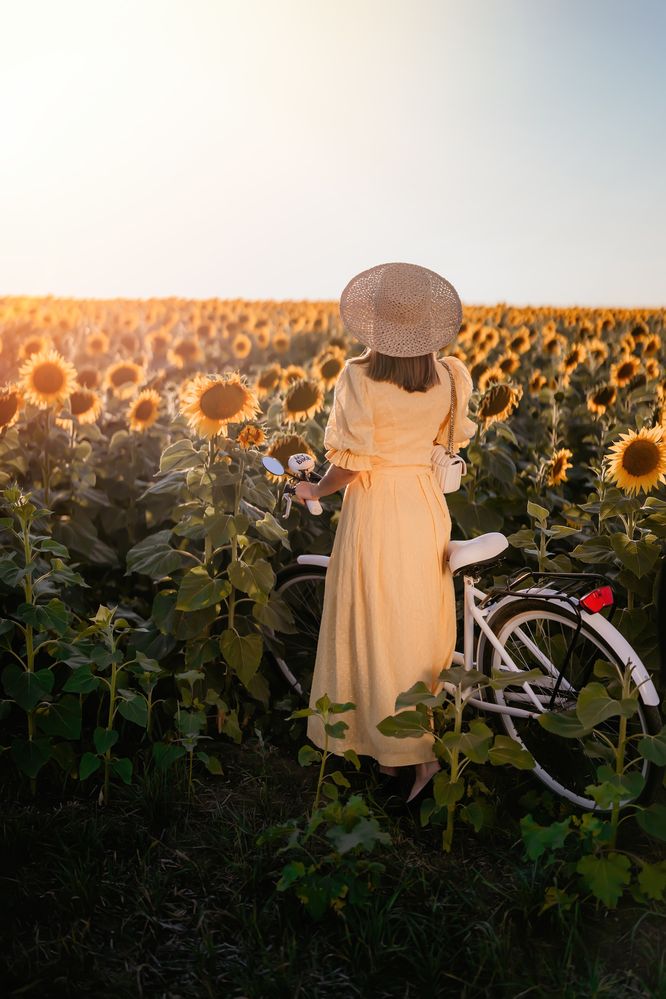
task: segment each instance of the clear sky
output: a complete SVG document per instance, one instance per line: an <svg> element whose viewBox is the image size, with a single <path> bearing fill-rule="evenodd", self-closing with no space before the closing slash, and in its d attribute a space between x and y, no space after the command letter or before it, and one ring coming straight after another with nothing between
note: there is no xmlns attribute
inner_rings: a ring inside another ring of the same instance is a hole
<svg viewBox="0 0 666 999"><path fill-rule="evenodd" d="M447 276L467 304L666 306L666 7L664 0L17 0L0 2L0 293L92 297L144 297L336 299L351 276L376 263L398 260L423 264Z"/></svg>

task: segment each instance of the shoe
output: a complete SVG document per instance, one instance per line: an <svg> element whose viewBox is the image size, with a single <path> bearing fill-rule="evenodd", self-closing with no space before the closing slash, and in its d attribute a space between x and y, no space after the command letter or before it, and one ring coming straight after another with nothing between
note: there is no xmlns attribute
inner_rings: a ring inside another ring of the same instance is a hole
<svg viewBox="0 0 666 999"><path fill-rule="evenodd" d="M428 779L415 796L409 801L405 795L405 805L408 811L412 811L416 809L420 809L421 803L428 798L434 798L433 779L437 773L441 772L441 767L432 773ZM413 779L406 794L409 794L414 783Z"/></svg>

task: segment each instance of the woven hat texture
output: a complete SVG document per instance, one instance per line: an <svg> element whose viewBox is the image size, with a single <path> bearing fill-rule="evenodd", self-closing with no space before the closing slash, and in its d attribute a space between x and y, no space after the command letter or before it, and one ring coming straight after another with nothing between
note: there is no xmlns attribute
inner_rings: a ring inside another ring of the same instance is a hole
<svg viewBox="0 0 666 999"><path fill-rule="evenodd" d="M416 356L435 351L451 342L459 331L462 321L462 305L456 289L444 277L429 269L419 265L401 262L393 262L378 265L361 272L351 279L345 287L340 298L340 314L345 327L350 334L368 347L391 356Z"/></svg>

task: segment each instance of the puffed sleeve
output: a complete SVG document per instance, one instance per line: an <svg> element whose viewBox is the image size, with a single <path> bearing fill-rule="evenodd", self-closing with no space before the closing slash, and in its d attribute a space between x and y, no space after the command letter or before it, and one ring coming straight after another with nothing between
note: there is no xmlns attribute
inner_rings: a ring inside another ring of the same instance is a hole
<svg viewBox="0 0 666 999"><path fill-rule="evenodd" d="M450 367L455 381L456 395L456 407L454 415L453 450L458 451L461 446L466 446L477 430L477 424L468 417L468 409L469 401L473 388L472 378L467 367L461 359L454 355L446 357L445 363ZM443 427L438 433L435 442L446 446L448 443L449 423L448 417Z"/></svg>
<svg viewBox="0 0 666 999"><path fill-rule="evenodd" d="M366 378L356 366L347 360L335 383L333 402L324 434L325 457L331 463L344 468L356 471L369 470L372 466L370 457L374 450L374 428Z"/></svg>

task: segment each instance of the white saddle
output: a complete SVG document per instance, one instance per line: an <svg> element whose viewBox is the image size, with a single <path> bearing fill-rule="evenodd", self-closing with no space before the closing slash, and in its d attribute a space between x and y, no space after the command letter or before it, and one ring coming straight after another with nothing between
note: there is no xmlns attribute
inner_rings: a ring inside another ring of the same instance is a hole
<svg viewBox="0 0 666 999"><path fill-rule="evenodd" d="M466 540L453 540L449 542L447 556L450 569L453 574L466 566L491 562L510 546L505 535L498 532L489 532L474 538Z"/></svg>

